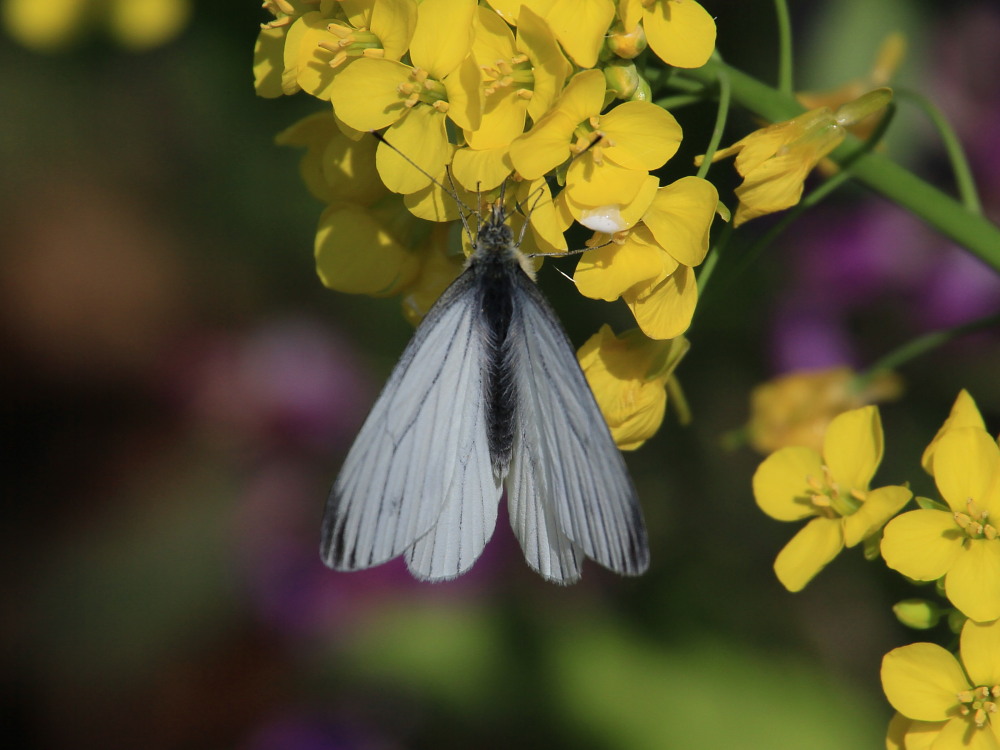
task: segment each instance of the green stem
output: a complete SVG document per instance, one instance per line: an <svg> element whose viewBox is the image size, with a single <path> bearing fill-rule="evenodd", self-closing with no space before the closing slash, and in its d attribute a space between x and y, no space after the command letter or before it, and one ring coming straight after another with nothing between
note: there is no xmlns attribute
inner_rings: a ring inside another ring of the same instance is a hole
<svg viewBox="0 0 1000 750"><path fill-rule="evenodd" d="M1000 228L982 216L970 211L956 200L932 186L878 152L867 152L856 159L852 166L853 178L906 209L946 236L967 249L1000 274ZM710 60L704 67L684 72L692 79L710 86L720 85L723 68L731 83L733 101L771 122L787 120L804 111L803 107L793 98L719 61ZM850 136L829 157L841 164L855 154L861 143L854 136Z"/></svg>
<svg viewBox="0 0 1000 750"><path fill-rule="evenodd" d="M721 69L719 76L719 101L716 118L711 137L704 154L703 161L697 172L697 177L704 178L712 164L712 159L720 143L727 121L731 97L731 87L726 69ZM713 56L718 57L717 51Z"/></svg>
<svg viewBox="0 0 1000 750"><path fill-rule="evenodd" d="M793 71L792 40L790 16L786 0L774 0L777 19L779 42L778 90L788 96L792 96L794 91L793 84Z"/></svg>
<svg viewBox="0 0 1000 750"><path fill-rule="evenodd" d="M963 148L955 131L939 108L923 95L909 89L895 89L894 94L896 98L911 102L923 111L932 122L937 130L950 161L959 194L967 210L981 215L982 209L975 183Z"/></svg>
<svg viewBox="0 0 1000 750"><path fill-rule="evenodd" d="M1000 325L1000 314L994 314L960 325L924 334L897 348L874 363L866 372L859 374L855 380L855 385L861 389L881 373L895 370L905 363L966 334Z"/></svg>
<svg viewBox="0 0 1000 750"><path fill-rule="evenodd" d="M670 111L686 106L706 101L706 97L704 91L700 93L688 94L680 94L666 97L659 99L654 102L655 106Z"/></svg>

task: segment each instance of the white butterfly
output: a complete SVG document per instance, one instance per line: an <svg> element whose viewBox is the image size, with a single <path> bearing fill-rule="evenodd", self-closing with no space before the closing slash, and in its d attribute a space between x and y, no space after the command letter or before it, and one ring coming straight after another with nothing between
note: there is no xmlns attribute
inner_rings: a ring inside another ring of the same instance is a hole
<svg viewBox="0 0 1000 750"><path fill-rule="evenodd" d="M329 497L323 521L321 553L327 565L338 570L365 569L404 555L410 572L418 579L436 581L455 578L470 569L494 531L501 494L505 488L511 523L529 565L549 581L566 584L578 581L583 556L623 575L641 575L649 565L647 536L634 486L560 322L527 271L500 200L479 229L466 268L430 310L406 348L350 450Z"/></svg>

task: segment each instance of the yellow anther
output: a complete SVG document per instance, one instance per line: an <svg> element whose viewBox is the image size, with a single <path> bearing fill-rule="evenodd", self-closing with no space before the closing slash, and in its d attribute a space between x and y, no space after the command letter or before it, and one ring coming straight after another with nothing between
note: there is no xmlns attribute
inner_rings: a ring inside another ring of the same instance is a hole
<svg viewBox="0 0 1000 750"><path fill-rule="evenodd" d="M510 86L515 80L509 75L505 75L497 81L497 85L505 88Z"/></svg>
<svg viewBox="0 0 1000 750"><path fill-rule="evenodd" d="M533 91L528 89L521 88L516 91L516 96L523 99L531 99L533 96Z"/></svg>
<svg viewBox="0 0 1000 750"><path fill-rule="evenodd" d="M851 490L850 495L857 500L863 502L867 499L867 492L856 488Z"/></svg>
<svg viewBox="0 0 1000 750"><path fill-rule="evenodd" d="M985 686L981 686L974 689L975 696L981 699L986 699L990 697L989 688Z"/></svg>
<svg viewBox="0 0 1000 750"><path fill-rule="evenodd" d="M382 48L367 48L362 51L362 55L366 57L382 59L385 55L385 50Z"/></svg>
<svg viewBox="0 0 1000 750"><path fill-rule="evenodd" d="M330 23L327 27L327 31L337 36L341 39L345 39L353 36L354 29L337 23Z"/></svg>
<svg viewBox="0 0 1000 750"><path fill-rule="evenodd" d="M975 710L974 721L977 727L981 727L985 725L987 716L985 711L981 707Z"/></svg>
<svg viewBox="0 0 1000 750"><path fill-rule="evenodd" d="M592 128L595 129L599 128L600 120L599 116L591 116L589 119L589 123Z"/></svg>
<svg viewBox="0 0 1000 750"><path fill-rule="evenodd" d="M960 715L964 716L968 716L971 712L968 706L964 705L963 705L959 707L959 711Z"/></svg>
<svg viewBox="0 0 1000 750"><path fill-rule="evenodd" d="M338 67L344 63L348 59L348 55L346 51L338 51L334 56L329 62L329 66L332 68Z"/></svg>
<svg viewBox="0 0 1000 750"><path fill-rule="evenodd" d="M500 74L508 76L513 72L513 68L507 61L503 60L496 60L496 67Z"/></svg>
<svg viewBox="0 0 1000 750"><path fill-rule="evenodd" d="M411 73L410 76L412 79L420 83L426 81L429 76L429 72L421 68L414 68Z"/></svg>
<svg viewBox="0 0 1000 750"><path fill-rule="evenodd" d="M970 517L985 520L983 513L973 499L969 497L966 502L968 513Z"/></svg>
<svg viewBox="0 0 1000 750"><path fill-rule="evenodd" d="M808 486L812 489L818 492L822 492L823 488L823 485L819 479L814 476L810 475L806 479Z"/></svg>
<svg viewBox="0 0 1000 750"><path fill-rule="evenodd" d="M965 690L957 693L957 700L961 703L968 703L972 701L974 696L972 690Z"/></svg>
<svg viewBox="0 0 1000 750"><path fill-rule="evenodd" d="M511 63L515 65L526 63L530 60L527 55L522 53L511 58Z"/></svg>
<svg viewBox="0 0 1000 750"><path fill-rule="evenodd" d="M278 8L280 12L291 15L295 12L294 6L287 0L269 0L269 2L265 3L265 7L272 5Z"/></svg>
<svg viewBox="0 0 1000 750"><path fill-rule="evenodd" d="M432 105L435 110L441 113L447 113L450 107L449 103L445 101L441 100L436 100Z"/></svg>
<svg viewBox="0 0 1000 750"><path fill-rule="evenodd" d="M290 25L292 23L293 19L287 16L265 23L260 24L262 29L269 29L278 28Z"/></svg>
<svg viewBox="0 0 1000 750"><path fill-rule="evenodd" d="M811 496L811 501L814 506L818 507L827 508L831 506L831 500L824 495L819 494Z"/></svg>
<svg viewBox="0 0 1000 750"><path fill-rule="evenodd" d="M1000 697L1000 685L994 685L991 689L991 696L995 698Z"/></svg>
<svg viewBox="0 0 1000 750"><path fill-rule="evenodd" d="M971 522L971 518L967 515L963 513L956 512L952 514L956 523L963 529L968 529Z"/></svg>

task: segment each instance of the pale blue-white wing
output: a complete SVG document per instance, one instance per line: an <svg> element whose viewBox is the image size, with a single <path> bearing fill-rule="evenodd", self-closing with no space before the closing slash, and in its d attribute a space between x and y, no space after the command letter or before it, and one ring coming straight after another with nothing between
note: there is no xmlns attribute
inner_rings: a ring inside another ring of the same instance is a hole
<svg viewBox="0 0 1000 750"><path fill-rule="evenodd" d="M323 522L322 556L329 566L342 571L376 566L409 551L408 563L418 577L430 579L457 577L479 556L494 527L500 492L490 466L483 393L483 336L471 277L463 275L448 289L421 324L390 377L349 452L329 497Z"/></svg>
<svg viewBox="0 0 1000 750"><path fill-rule="evenodd" d="M573 581L568 550L577 549L606 568L624 575L640 575L648 566L648 541L637 496L623 459L576 358L574 350L555 315L534 283L525 275L517 273L509 344L518 397L518 437L508 480L508 495L519 498L516 510L534 516L526 520L512 517L514 528L522 527L519 537L526 554L544 560L541 553L529 553L529 548L545 546L554 581L560 569L571 575L565 582Z"/></svg>

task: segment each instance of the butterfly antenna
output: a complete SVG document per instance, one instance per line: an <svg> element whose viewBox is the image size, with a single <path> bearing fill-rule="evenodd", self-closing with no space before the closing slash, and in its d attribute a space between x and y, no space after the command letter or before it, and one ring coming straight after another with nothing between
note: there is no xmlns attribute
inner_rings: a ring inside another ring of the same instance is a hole
<svg viewBox="0 0 1000 750"><path fill-rule="evenodd" d="M373 130L369 131L373 137L393 150L407 162L449 195L459 207L460 218L466 232L473 238L467 219L467 215L474 213L460 198L450 171L446 165L446 172L451 187L445 185L393 144L388 141L382 133Z"/></svg>

